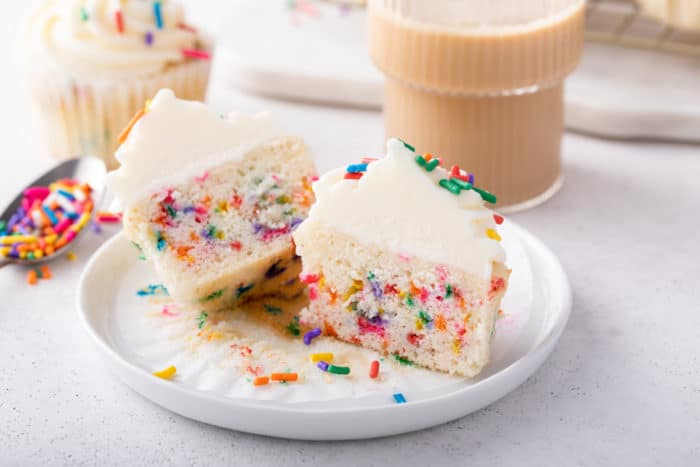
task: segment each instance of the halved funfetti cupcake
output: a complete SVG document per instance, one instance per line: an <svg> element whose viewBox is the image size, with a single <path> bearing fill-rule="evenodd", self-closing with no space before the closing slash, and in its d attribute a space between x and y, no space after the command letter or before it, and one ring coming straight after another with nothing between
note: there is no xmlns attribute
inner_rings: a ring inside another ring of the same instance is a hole
<svg viewBox="0 0 700 467"><path fill-rule="evenodd" d="M314 164L303 141L297 137L281 136L273 128L267 117L219 116L201 103L178 100L170 90L161 90L127 130L123 143L115 155L122 167L109 175L109 183L124 206L123 222L126 235L153 265L172 296L180 303L195 305L203 310L221 309L261 295L293 296L301 292L303 285L297 280L301 262L295 253L292 233L306 217L314 198L310 185L315 178Z"/></svg>
<svg viewBox="0 0 700 467"><path fill-rule="evenodd" d="M485 200L495 202L495 196L473 185L473 176L455 167L449 172L440 167L440 159L414 153L413 148L398 139L388 141L388 155L378 160L368 159L324 175L313 187L317 200L307 219L293 235L303 263L302 281L309 284L310 307L300 317L303 324L322 329L324 333L432 369L470 377L479 373L488 361L495 323L501 300L506 290L510 272L504 263L505 257L496 228L503 220L484 205Z"/></svg>

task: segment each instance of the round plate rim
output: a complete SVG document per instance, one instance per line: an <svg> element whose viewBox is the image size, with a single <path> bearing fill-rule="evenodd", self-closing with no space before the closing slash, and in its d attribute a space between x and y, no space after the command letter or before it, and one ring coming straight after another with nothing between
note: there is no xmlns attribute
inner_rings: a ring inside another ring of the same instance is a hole
<svg viewBox="0 0 700 467"><path fill-rule="evenodd" d="M251 400L223 397L179 385L154 377L123 356L107 342L101 331L95 328L89 320L86 303L91 273L106 252L119 242L125 241L123 231L118 232L101 246L91 257L80 276L77 291L77 308L83 325L103 355L113 365L119 379L134 390L153 402L183 416L226 428L255 433L290 438L294 437L267 431L242 429L234 423L224 424L205 416L200 417L189 415L182 407L175 407L167 400L173 396L183 397L225 406L230 410L253 410L261 416L275 414L330 417L334 415L371 415L388 411L394 415L404 411L421 411L427 407L469 398L468 393L482 391L489 388L487 400L478 407L452 413L441 422L421 424L402 430L393 430L383 434L397 434L431 426L461 417L493 403L519 386L539 368L554 347L565 327L571 312L572 296L567 276L558 259L550 249L525 229L509 220L509 226L527 246L526 250L530 253L533 247L538 251L540 257L544 257L550 268L556 268L561 288L558 293L561 297L561 308L557 316L557 320L529 351L503 369L469 386L458 389L452 392L412 401L408 404L393 404L384 406L324 408L314 408L299 404L287 404L283 402ZM369 436L299 436L298 439L361 439ZM516 378L510 376L516 370L521 370Z"/></svg>

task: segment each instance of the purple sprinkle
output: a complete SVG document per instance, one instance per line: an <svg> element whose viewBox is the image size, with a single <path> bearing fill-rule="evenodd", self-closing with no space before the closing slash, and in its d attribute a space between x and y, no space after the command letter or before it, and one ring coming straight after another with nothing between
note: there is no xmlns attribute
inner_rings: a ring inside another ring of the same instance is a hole
<svg viewBox="0 0 700 467"><path fill-rule="evenodd" d="M8 254L7 256L11 258L12 258L16 259L20 257L20 255L18 251L16 250L11 250Z"/></svg>
<svg viewBox="0 0 700 467"><path fill-rule="evenodd" d="M263 224L258 223L254 223L253 227L255 235L261 232L265 227Z"/></svg>
<svg viewBox="0 0 700 467"><path fill-rule="evenodd" d="M24 235L29 235L29 231L21 225L17 227L17 230Z"/></svg>
<svg viewBox="0 0 700 467"><path fill-rule="evenodd" d="M468 174L469 178L469 183L473 184L474 182L474 174L472 173L470 173Z"/></svg>
<svg viewBox="0 0 700 467"><path fill-rule="evenodd" d="M185 213L190 213L195 211L195 207L193 206L188 206L183 209L184 214Z"/></svg>
<svg viewBox="0 0 700 467"><path fill-rule="evenodd" d="M383 297L383 293L382 289L377 281L370 281L371 286L373 295L377 298L381 298Z"/></svg>
<svg viewBox="0 0 700 467"><path fill-rule="evenodd" d="M321 331L322 332L320 328L315 328L303 335L303 340L305 345L310 345L312 340L317 337L321 335Z"/></svg>
<svg viewBox="0 0 700 467"><path fill-rule="evenodd" d="M26 211L24 208L20 207L16 212L16 213L20 219L26 215Z"/></svg>
<svg viewBox="0 0 700 467"><path fill-rule="evenodd" d="M326 362L321 360L317 363L317 367L323 371L326 372L328 371L329 364Z"/></svg>
<svg viewBox="0 0 700 467"><path fill-rule="evenodd" d="M290 230L294 230L297 227L302 223L302 219L300 218L294 218L291 223L290 226Z"/></svg>
<svg viewBox="0 0 700 467"><path fill-rule="evenodd" d="M10 232L14 226L19 220L19 215L18 217L16 212L15 214L12 215L9 220L6 227L6 231Z"/></svg>
<svg viewBox="0 0 700 467"><path fill-rule="evenodd" d="M98 235L102 233L102 228L100 227L98 223L90 221L90 229L93 233L98 234Z"/></svg>
<svg viewBox="0 0 700 467"><path fill-rule="evenodd" d="M148 31L145 35L145 41L148 46L152 45L154 37L152 32L150 31Z"/></svg>

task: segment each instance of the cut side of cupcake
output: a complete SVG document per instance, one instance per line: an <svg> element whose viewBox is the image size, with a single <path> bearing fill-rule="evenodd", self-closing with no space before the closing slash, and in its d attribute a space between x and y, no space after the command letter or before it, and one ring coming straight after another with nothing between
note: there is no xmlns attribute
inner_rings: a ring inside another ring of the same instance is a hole
<svg viewBox="0 0 700 467"><path fill-rule="evenodd" d="M388 155L378 160L367 159L326 174L313 186L317 201L306 220L293 235L303 263L302 281L309 285L310 307L300 315L302 324L320 328L327 335L390 355L403 363L412 363L435 370L471 377L479 373L488 362L499 306L507 287L509 274L496 226L504 220L485 206L485 200L495 202L495 196L474 186L473 176L455 167L448 171L440 167L440 160L429 155L417 155L410 146L398 139L388 141Z"/></svg>
<svg viewBox="0 0 700 467"><path fill-rule="evenodd" d="M194 305L204 311L222 309L257 297L271 295L290 297L300 294L304 287L298 279L301 265L294 248L292 233L306 217L314 198L310 184L316 179L314 164L305 144L298 137L280 136L266 117L219 116L201 103L179 100L168 90L161 90L127 129L123 137L124 142L115 155L122 167L109 175L109 183L123 205L124 232L144 257L152 263L158 275L176 301Z"/></svg>

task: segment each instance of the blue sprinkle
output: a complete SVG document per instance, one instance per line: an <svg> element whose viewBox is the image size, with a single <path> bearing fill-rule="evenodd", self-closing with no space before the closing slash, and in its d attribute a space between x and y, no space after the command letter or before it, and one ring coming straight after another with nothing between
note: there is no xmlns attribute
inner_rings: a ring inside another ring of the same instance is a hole
<svg viewBox="0 0 700 467"><path fill-rule="evenodd" d="M406 403L406 400L403 394L401 393L396 393L392 395L394 399L398 404Z"/></svg>
<svg viewBox="0 0 700 467"><path fill-rule="evenodd" d="M65 213L65 216L73 220L77 219L79 218L79 214L77 212L75 213L71 213L67 212L69 213Z"/></svg>
<svg viewBox="0 0 700 467"><path fill-rule="evenodd" d="M154 2L153 7L156 25L158 29L163 29L163 21L161 9L161 3L159 2Z"/></svg>
<svg viewBox="0 0 700 467"><path fill-rule="evenodd" d="M54 225L58 223L58 219L52 210L47 206L42 206L42 209L46 214L49 218L52 224Z"/></svg>
<svg viewBox="0 0 700 467"><path fill-rule="evenodd" d="M56 191L64 197L71 201L75 201L75 197L70 193L62 189L59 189Z"/></svg>
<svg viewBox="0 0 700 467"><path fill-rule="evenodd" d="M317 363L317 367L323 371L326 372L328 371L329 364L326 362L321 360Z"/></svg>
<svg viewBox="0 0 700 467"><path fill-rule="evenodd" d="M166 242L164 237L163 236L162 232L158 232L157 235L156 242L156 246L158 251L162 251L166 246Z"/></svg>
<svg viewBox="0 0 700 467"><path fill-rule="evenodd" d="M365 164L352 164L347 167L346 171L349 173L359 173L364 172L367 170L368 164L364 163Z"/></svg>

